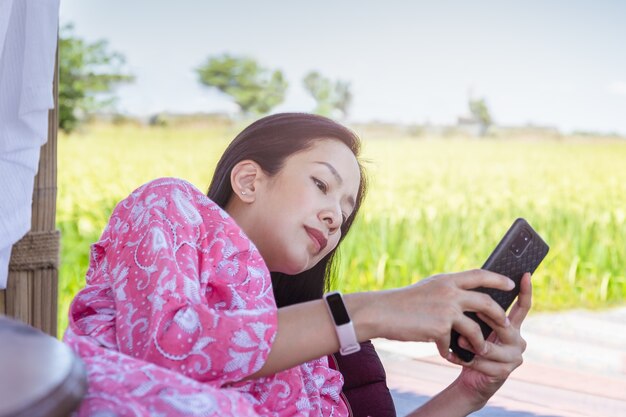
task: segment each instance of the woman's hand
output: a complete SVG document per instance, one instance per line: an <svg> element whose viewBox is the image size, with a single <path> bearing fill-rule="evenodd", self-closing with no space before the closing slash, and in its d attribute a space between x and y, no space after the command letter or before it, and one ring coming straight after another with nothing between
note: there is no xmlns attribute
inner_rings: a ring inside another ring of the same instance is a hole
<svg viewBox="0 0 626 417"><path fill-rule="evenodd" d="M511 373L515 369L522 363L522 355L526 348L526 343L520 333L520 327L531 306L532 300L532 290L530 278L530 274L526 272L521 281L521 288L518 300L512 308L509 315L509 325L503 325L482 314L478 315L495 331L488 337L484 352L477 353L474 359L469 363L463 362L452 353L448 358L451 362L463 365L463 369L459 377L454 384L458 385L462 392L467 394L467 398L477 402L477 406L481 407L503 384ZM459 341L463 348L472 349L462 336Z"/></svg>
<svg viewBox="0 0 626 417"><path fill-rule="evenodd" d="M451 329L458 331L472 347L474 351L482 352L485 346L485 341L479 326L475 321L465 315L464 311L474 311L487 318L487 322L495 325L499 328L507 325L506 313L489 295L469 290L479 287L489 287L504 290L512 290L514 284L509 278L489 271L479 269L458 273L437 275L401 289L387 291L375 301L377 305L373 310L377 317L371 318L381 326L374 331L373 337L383 337L394 340L435 342L442 357L446 358L449 351Z"/></svg>

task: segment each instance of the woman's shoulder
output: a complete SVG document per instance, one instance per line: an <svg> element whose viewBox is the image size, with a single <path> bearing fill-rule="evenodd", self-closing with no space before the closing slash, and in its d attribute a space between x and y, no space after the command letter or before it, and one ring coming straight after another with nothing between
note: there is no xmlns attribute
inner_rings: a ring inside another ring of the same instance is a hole
<svg viewBox="0 0 626 417"><path fill-rule="evenodd" d="M154 202L161 198L168 202L172 201L177 204L182 211L185 212L185 206L190 204L195 207L209 209L213 211L218 211L224 217L228 216L222 209L205 194L189 181L180 178L170 177L162 177L150 181L142 185L132 192L129 198L134 201L141 201L145 203Z"/></svg>
<svg viewBox="0 0 626 417"><path fill-rule="evenodd" d="M127 197L119 203L114 211L113 216L141 220L145 219L145 213L152 212L157 212L165 218L177 217L182 225L194 227L211 220L211 223L222 223L230 228L238 228L233 219L219 206L206 195L190 182L183 179L171 177L164 177L152 180L142 185L136 189Z"/></svg>
<svg viewBox="0 0 626 417"><path fill-rule="evenodd" d="M169 196L173 195L176 191L183 192L190 197L193 196L208 201L212 201L194 185L190 182L181 178L169 177L162 177L147 182L139 187L130 194L133 195L149 195L151 194Z"/></svg>

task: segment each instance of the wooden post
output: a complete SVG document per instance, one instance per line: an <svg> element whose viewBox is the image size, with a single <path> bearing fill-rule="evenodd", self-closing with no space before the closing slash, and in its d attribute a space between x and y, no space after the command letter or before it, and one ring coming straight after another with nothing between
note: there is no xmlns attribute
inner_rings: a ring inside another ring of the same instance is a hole
<svg viewBox="0 0 626 417"><path fill-rule="evenodd" d="M41 149L38 172L35 178L33 194L31 229L22 239L13 246L9 268L7 289L0 292L0 312L16 318L41 330L55 337L57 336L57 313L59 250L60 234L56 229L57 157L58 105L58 46L57 48L56 65L53 83L54 107L48 114L48 140Z"/></svg>

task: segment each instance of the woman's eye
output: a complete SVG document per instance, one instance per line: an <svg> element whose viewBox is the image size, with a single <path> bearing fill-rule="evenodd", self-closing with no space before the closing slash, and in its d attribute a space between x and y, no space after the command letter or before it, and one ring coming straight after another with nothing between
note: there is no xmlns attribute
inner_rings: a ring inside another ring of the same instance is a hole
<svg viewBox="0 0 626 417"><path fill-rule="evenodd" d="M327 191L327 187L325 183L318 179L314 177L312 177L313 180L316 186L324 193L328 192Z"/></svg>

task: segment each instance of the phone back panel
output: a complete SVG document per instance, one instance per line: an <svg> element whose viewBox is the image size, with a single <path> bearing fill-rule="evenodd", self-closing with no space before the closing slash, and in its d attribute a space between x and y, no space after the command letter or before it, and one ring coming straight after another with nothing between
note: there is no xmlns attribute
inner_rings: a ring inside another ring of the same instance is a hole
<svg viewBox="0 0 626 417"><path fill-rule="evenodd" d="M524 219L518 218L509 229L482 267L483 269L498 273L507 276L515 282L515 288L509 291L505 291L489 288L478 288L477 291L483 292L492 296L505 311L509 308L520 291L520 284L523 274L527 272L534 273L536 269L548 252L549 247L537 233ZM517 235L522 229L530 234L531 239L524 252L519 255L514 254L511 250L510 246Z"/></svg>
<svg viewBox="0 0 626 417"><path fill-rule="evenodd" d="M515 282L515 287L509 291L504 291L491 288L479 287L474 290L490 295L506 312L520 292L521 279L526 272L534 273L536 269L548 252L549 247L532 227L523 218L517 218L481 268L507 276ZM473 353L458 346L459 333L452 329L452 334L450 348L463 360L468 362L474 357ZM516 255L511 249L511 245L521 231L527 232L530 237L530 242L522 253ZM478 323L485 340L493 330L473 312L464 313Z"/></svg>

